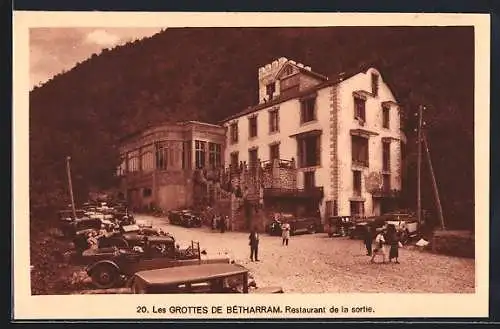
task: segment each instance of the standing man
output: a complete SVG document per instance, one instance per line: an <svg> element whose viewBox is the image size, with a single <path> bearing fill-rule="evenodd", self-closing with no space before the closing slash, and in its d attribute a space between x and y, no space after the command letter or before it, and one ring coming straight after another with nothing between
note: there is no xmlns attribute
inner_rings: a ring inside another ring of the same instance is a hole
<svg viewBox="0 0 500 329"><path fill-rule="evenodd" d="M259 261L258 256L258 255L259 235L256 229L257 228L253 228L249 236L250 253L251 251L250 257L251 261Z"/></svg>
<svg viewBox="0 0 500 329"><path fill-rule="evenodd" d="M366 225L365 231L364 234L364 242L367 252L367 256L372 256L372 243L373 239L372 232L370 225Z"/></svg>

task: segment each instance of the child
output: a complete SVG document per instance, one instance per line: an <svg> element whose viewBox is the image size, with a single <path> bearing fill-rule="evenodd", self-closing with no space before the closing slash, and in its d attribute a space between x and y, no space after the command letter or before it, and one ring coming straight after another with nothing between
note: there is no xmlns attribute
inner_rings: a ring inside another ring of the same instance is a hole
<svg viewBox="0 0 500 329"><path fill-rule="evenodd" d="M394 259L396 264L399 264L398 258L399 252L399 245L400 243L397 231L394 225L392 223L388 228L388 238L390 246L389 255L389 262L391 262L393 258Z"/></svg>
<svg viewBox="0 0 500 329"><path fill-rule="evenodd" d="M371 259L371 263L374 263L374 260L375 256L380 255L383 257L383 263L385 263L386 255L385 245L385 240L383 232L383 230L380 230L375 239L375 248L373 251L372 257Z"/></svg>

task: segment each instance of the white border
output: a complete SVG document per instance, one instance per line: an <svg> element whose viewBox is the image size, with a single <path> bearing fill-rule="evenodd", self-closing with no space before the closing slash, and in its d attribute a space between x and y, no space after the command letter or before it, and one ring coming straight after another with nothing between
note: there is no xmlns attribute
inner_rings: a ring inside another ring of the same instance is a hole
<svg viewBox="0 0 500 329"><path fill-rule="evenodd" d="M242 296L234 295L210 295L210 299L196 295L175 295L175 305L293 305L297 306L368 305L375 307L376 313L359 315L362 317L483 317L488 315L489 211L489 124L490 20L489 15L477 14L394 14L321 13L317 14L295 13L155 13L135 12L131 13L91 12L26 12L16 11L13 15L13 83L14 87L13 104L13 132L14 214L13 218L14 242L14 319L65 319L158 318L155 314L139 314L135 312L137 305L164 306L172 304L172 297L157 295L85 295L63 296L30 296L29 246L29 151L28 128L29 102L29 27L153 27L280 26L423 26L475 25L475 195L476 245L476 293L472 294L287 294L262 295L254 294ZM265 314L252 316L233 314L232 318L244 317L265 318L273 317ZM275 317L293 317L306 318L307 314L282 314ZM178 318L217 318L212 314L195 316L183 316ZM166 314L162 319L174 319L176 315ZM325 317L342 317L342 315L331 315ZM225 314L218 317L229 317Z"/></svg>

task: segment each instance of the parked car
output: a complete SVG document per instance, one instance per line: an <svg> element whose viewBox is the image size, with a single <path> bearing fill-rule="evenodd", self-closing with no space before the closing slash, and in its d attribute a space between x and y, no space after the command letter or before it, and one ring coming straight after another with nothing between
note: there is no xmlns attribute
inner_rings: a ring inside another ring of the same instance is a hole
<svg viewBox="0 0 500 329"><path fill-rule="evenodd" d="M283 221L286 220L290 225L290 235L294 235L298 233L315 233L320 231L320 219L316 217L312 216L296 216L289 213L280 214ZM268 225L267 229L269 234L274 235L280 235L282 222L278 220L273 219L273 221Z"/></svg>
<svg viewBox="0 0 500 329"><path fill-rule="evenodd" d="M363 239L365 235L366 231L366 226L369 225L372 232L376 232L376 230L385 226L385 219L378 217L369 217L367 218L359 218L353 219L351 226L349 228L349 234L350 238L355 239Z"/></svg>
<svg viewBox="0 0 500 329"><path fill-rule="evenodd" d="M353 218L350 216L333 216L326 219L325 231L327 232L329 237L338 236L343 237L348 236L354 224Z"/></svg>
<svg viewBox="0 0 500 329"><path fill-rule="evenodd" d="M59 226L61 230L66 237L74 238L77 234L77 232L88 229L100 229L102 224L101 218L92 218L85 216L85 211L81 210L76 210L76 217L75 219L72 210L63 210L59 212Z"/></svg>
<svg viewBox="0 0 500 329"><path fill-rule="evenodd" d="M401 212L393 212L382 215L386 225L393 224L399 234L400 241L404 244L407 243L410 238L417 236L418 232L418 223L417 219L415 215L411 213Z"/></svg>
<svg viewBox="0 0 500 329"><path fill-rule="evenodd" d="M185 227L201 227L202 223L201 217L189 210L186 210L182 212L182 214L181 225Z"/></svg>
<svg viewBox="0 0 500 329"><path fill-rule="evenodd" d="M181 225L182 221L182 211L180 210L173 210L168 213L169 223L173 225Z"/></svg>
<svg viewBox="0 0 500 329"><path fill-rule="evenodd" d="M159 241L152 239L147 244L142 247L126 248L101 248L82 256L81 264L86 266L85 270L96 287L103 289L115 287L123 283L137 272L141 271L164 268L201 264L222 264L231 262L230 258L226 256L207 256L205 252L201 251L199 247L199 243L193 241L191 245L184 249L179 248L175 248L173 252L169 250L165 250L165 246Z"/></svg>
<svg viewBox="0 0 500 329"><path fill-rule="evenodd" d="M154 294L177 293L283 293L282 287L262 287L250 288L249 279L249 271L245 267L235 264L202 264L171 268L167 268L137 272L130 281L130 286L133 294Z"/></svg>

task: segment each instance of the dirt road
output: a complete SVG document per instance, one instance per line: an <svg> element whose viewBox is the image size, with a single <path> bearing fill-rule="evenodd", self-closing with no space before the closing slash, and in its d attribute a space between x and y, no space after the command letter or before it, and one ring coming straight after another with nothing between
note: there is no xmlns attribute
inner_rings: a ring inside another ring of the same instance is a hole
<svg viewBox="0 0 500 329"><path fill-rule="evenodd" d="M400 264L370 264L370 260L365 251L361 241L344 238L328 238L326 234L306 234L291 237L289 247L282 246L280 237L273 237L266 234L261 234L259 253L260 262L250 262L249 256L248 233L232 232L213 232L208 228L185 228L168 224L168 219L142 215L137 215L138 220L150 222L166 231L171 233L182 246L193 240L199 241L202 249L206 249L209 254L218 253L226 253L231 256L239 263L249 268L254 275L258 285L281 285L286 292L303 293L335 292L342 293L365 292L401 292L474 293L475 273L474 260L432 254L407 247L400 249Z"/></svg>

